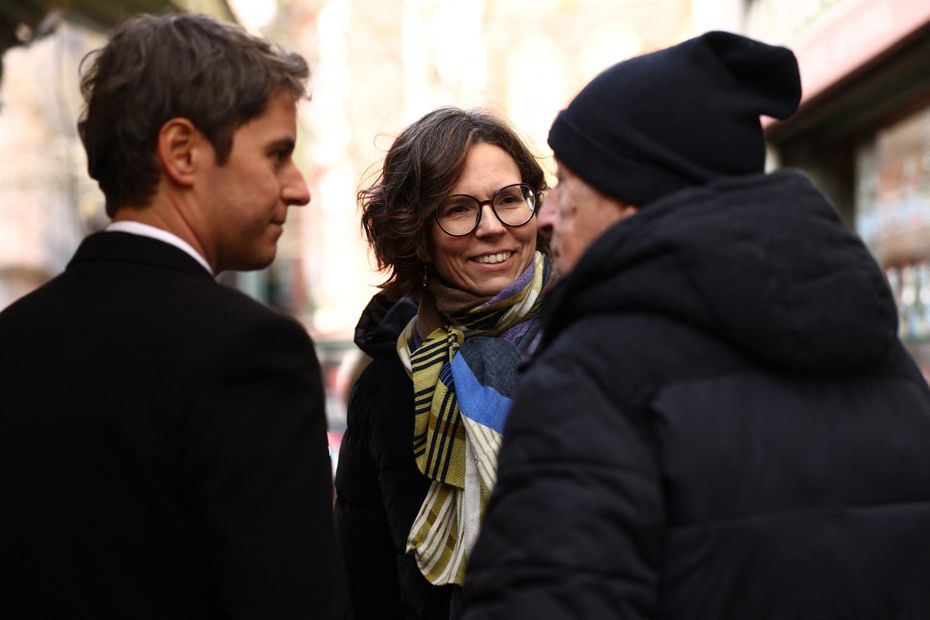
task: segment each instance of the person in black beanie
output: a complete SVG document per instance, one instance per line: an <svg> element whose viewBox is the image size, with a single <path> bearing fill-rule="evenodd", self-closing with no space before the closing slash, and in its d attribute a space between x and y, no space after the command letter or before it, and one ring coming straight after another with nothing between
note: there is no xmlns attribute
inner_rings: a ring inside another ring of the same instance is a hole
<svg viewBox="0 0 930 620"><path fill-rule="evenodd" d="M543 339L521 382L503 434L497 480L465 580L466 618L587 618L663 619L930 618L930 389L897 336L897 310L882 272L862 242L843 225L829 200L798 171L764 172L765 148L759 116L790 117L800 102L800 79L792 51L725 32L711 32L675 46L616 64L591 81L555 120L548 138L558 164L558 184L546 198L538 220L551 234L553 257L563 277L544 305Z"/></svg>

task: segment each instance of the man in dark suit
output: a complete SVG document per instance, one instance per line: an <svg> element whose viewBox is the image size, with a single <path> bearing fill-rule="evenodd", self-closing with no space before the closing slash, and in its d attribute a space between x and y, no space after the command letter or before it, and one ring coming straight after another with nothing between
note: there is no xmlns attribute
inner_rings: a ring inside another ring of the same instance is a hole
<svg viewBox="0 0 930 620"><path fill-rule="evenodd" d="M320 371L310 338L297 322L213 281L225 269L254 270L272 262L289 207L308 204L310 193L292 158L296 137L296 101L306 96L307 62L236 28L199 15L140 16L125 23L91 59L81 82L86 105L79 128L88 156L89 172L100 184L113 225L85 239L63 274L0 313L0 454L2 617L99 618L329 618L341 609L344 585L331 524L331 478Z"/></svg>

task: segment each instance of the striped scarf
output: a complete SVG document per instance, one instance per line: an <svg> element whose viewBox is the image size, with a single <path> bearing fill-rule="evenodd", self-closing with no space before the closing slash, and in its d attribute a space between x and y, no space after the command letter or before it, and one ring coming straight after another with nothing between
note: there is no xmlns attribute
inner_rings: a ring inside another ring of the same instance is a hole
<svg viewBox="0 0 930 620"><path fill-rule="evenodd" d="M433 481L408 536L407 551L414 553L421 572L433 584L463 583L466 562L496 478L496 462L503 425L517 381L517 365L522 354L532 346L539 325L536 318L543 293L550 283L551 263L547 256L537 252L533 262L516 280L497 295L460 312L451 313L417 346L417 325L430 325L423 315L412 319L398 339L397 351L413 381L415 394L413 447L419 470Z"/></svg>

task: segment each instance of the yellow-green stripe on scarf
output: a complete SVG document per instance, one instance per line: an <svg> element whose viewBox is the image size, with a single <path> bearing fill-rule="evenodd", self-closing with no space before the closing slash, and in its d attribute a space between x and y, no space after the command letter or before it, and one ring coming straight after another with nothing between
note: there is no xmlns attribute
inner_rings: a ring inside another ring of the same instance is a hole
<svg viewBox="0 0 930 620"><path fill-rule="evenodd" d="M538 251L533 262L521 276L490 301L451 317L445 325L433 330L415 350L410 351L415 342L417 319L413 319L398 339L397 351L414 383L414 431L413 446L418 469L433 481L408 536L407 551L414 553L421 571L432 584L463 583L466 562L495 479L497 449L500 443L499 433L462 415L452 376L452 361L467 339L477 335L495 336L535 316L551 272L550 260Z"/></svg>

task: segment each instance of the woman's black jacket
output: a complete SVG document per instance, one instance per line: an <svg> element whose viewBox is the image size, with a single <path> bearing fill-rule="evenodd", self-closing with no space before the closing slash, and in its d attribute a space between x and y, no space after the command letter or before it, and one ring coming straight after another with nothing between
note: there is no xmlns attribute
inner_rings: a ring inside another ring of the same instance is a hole
<svg viewBox="0 0 930 620"><path fill-rule="evenodd" d="M406 299L394 305L379 294L375 296L363 314L356 331L355 343L372 359L352 388L348 404L347 429L343 438L336 476L335 525L344 553L347 570L352 617L356 619L448 619L450 588L433 586L421 574L412 555L405 554L407 536L431 483L418 469L413 456L413 386L396 353L396 338L418 308Z"/></svg>

